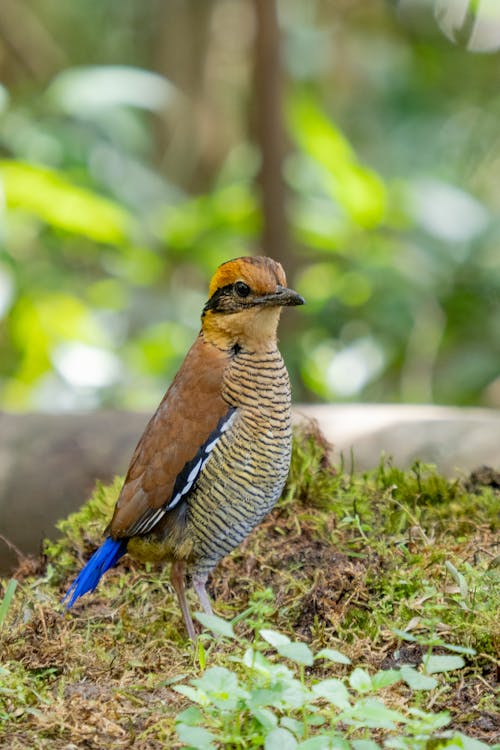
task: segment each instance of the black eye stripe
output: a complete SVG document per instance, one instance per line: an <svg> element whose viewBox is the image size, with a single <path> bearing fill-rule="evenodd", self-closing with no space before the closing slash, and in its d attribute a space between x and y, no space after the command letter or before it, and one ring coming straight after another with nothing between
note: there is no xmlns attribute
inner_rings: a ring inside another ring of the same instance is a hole
<svg viewBox="0 0 500 750"><path fill-rule="evenodd" d="M248 297L251 292L250 288L244 281L238 281L218 288L204 306L203 314L209 311L224 313L231 313L243 308L243 304L238 300ZM252 303L245 302L245 307ZM237 289L237 284L242 286L238 286L239 292Z"/></svg>

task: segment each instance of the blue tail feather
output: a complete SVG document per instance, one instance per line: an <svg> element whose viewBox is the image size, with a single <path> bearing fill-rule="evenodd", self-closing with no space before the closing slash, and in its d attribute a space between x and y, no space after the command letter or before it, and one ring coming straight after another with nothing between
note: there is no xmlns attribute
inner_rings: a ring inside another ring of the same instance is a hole
<svg viewBox="0 0 500 750"><path fill-rule="evenodd" d="M124 539L116 540L108 536L104 543L96 551L71 585L62 602L66 602L66 608L71 608L77 599L86 593L93 591L96 587L100 579L106 571L115 565L118 561L126 552L128 540Z"/></svg>

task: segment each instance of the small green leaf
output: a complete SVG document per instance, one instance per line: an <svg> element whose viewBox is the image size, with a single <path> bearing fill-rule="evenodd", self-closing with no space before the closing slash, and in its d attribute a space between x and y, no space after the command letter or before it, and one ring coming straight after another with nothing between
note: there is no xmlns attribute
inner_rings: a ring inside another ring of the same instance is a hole
<svg viewBox="0 0 500 750"><path fill-rule="evenodd" d="M397 637L403 640L410 642L417 642L417 638L410 633L406 631L394 628L393 627L392 631Z"/></svg>
<svg viewBox="0 0 500 750"><path fill-rule="evenodd" d="M352 743L353 750L380 750L380 746L374 741L370 739L360 739L356 740L353 740Z"/></svg>
<svg viewBox="0 0 500 750"><path fill-rule="evenodd" d="M204 706L209 704L207 696L201 691L189 685L180 685L178 686L174 685L172 689L188 698L194 702Z"/></svg>
<svg viewBox="0 0 500 750"><path fill-rule="evenodd" d="M176 719L176 723L179 723L191 726L195 726L201 723L204 719L203 715L199 709L194 706L190 706L177 715Z"/></svg>
<svg viewBox="0 0 500 750"><path fill-rule="evenodd" d="M283 700L283 689L281 683L268 688L258 688L251 691L246 705L252 710L255 708L270 706L277 707L281 707Z"/></svg>
<svg viewBox="0 0 500 750"><path fill-rule="evenodd" d="M288 730L297 737L302 737L304 732L304 727L303 723L295 719L288 717L283 717L280 722L280 726Z"/></svg>
<svg viewBox="0 0 500 750"><path fill-rule="evenodd" d="M263 675L269 676L273 669L273 665L264 655L250 647L245 651L242 662L245 666Z"/></svg>
<svg viewBox="0 0 500 750"><path fill-rule="evenodd" d="M338 708L342 710L350 708L349 693L346 687L342 681L338 679L333 678L324 680L312 686L313 693L319 697L323 698Z"/></svg>
<svg viewBox="0 0 500 750"><path fill-rule="evenodd" d="M264 746L264 750L296 750L297 746L297 742L293 735L287 729L281 728L275 728L267 735Z"/></svg>
<svg viewBox="0 0 500 750"><path fill-rule="evenodd" d="M299 680L290 678L285 678L278 683L278 685L281 689L282 693L281 698L283 704L288 708L301 708L310 697L309 691L303 687Z"/></svg>
<svg viewBox="0 0 500 750"><path fill-rule="evenodd" d="M289 643L285 643L276 647L279 654L299 664L310 666L314 663L314 657L312 652L306 644L302 642L291 642Z"/></svg>
<svg viewBox="0 0 500 750"><path fill-rule="evenodd" d="M316 656L315 659L323 658L336 663L346 664L350 664L351 660L346 656L337 650L326 648L319 651Z"/></svg>
<svg viewBox="0 0 500 750"><path fill-rule="evenodd" d="M445 566L459 587L460 594L463 599L467 598L469 594L468 586L464 577L455 567L450 561L445 561Z"/></svg>
<svg viewBox="0 0 500 750"><path fill-rule="evenodd" d="M209 697L211 703L219 708L223 710L231 710L236 708L241 697L247 697L247 693L239 688L238 679L235 673L223 667L213 667L205 671L202 677L192 681L195 686Z"/></svg>
<svg viewBox="0 0 500 750"><path fill-rule="evenodd" d="M349 682L352 688L358 692L362 693L371 691L373 687L371 678L369 674L363 669L358 667L353 671L349 677Z"/></svg>
<svg viewBox="0 0 500 750"><path fill-rule="evenodd" d="M390 686L396 683L401 680L400 670L395 670L390 669L379 671L372 676L372 686L374 690L379 690Z"/></svg>
<svg viewBox="0 0 500 750"><path fill-rule="evenodd" d="M228 669L227 668L215 666L210 668L199 678L192 681L199 688L207 692L224 690L225 691L229 691L236 690L238 686L238 679L235 673Z"/></svg>
<svg viewBox="0 0 500 750"><path fill-rule="evenodd" d="M472 648L447 643L443 643L439 645L441 645L447 649L456 653L464 654L469 655L476 655L476 650Z"/></svg>
<svg viewBox="0 0 500 750"><path fill-rule="evenodd" d="M236 638L231 622L215 615L211 615L206 613L197 612L194 616L202 625L213 632L217 635L221 635L230 638Z"/></svg>
<svg viewBox="0 0 500 750"><path fill-rule="evenodd" d="M269 629L262 629L260 632L260 636L268 643L272 646L276 648L283 645L291 643L291 640L285 635L273 630Z"/></svg>
<svg viewBox="0 0 500 750"><path fill-rule="evenodd" d="M252 714L265 730L269 731L277 726L277 719L273 712L266 708L256 707L258 708L249 708Z"/></svg>
<svg viewBox="0 0 500 750"><path fill-rule="evenodd" d="M198 662L201 670L204 671L206 667L206 652L203 644L201 640L198 640L197 642L198 658Z"/></svg>
<svg viewBox="0 0 500 750"><path fill-rule="evenodd" d="M309 726L321 726L326 723L326 718L320 715L314 714L306 716L306 721Z"/></svg>
<svg viewBox="0 0 500 750"><path fill-rule="evenodd" d="M181 741L192 748L196 748L196 750L215 750L215 745L211 742L217 738L209 731L201 727L192 726L185 724L178 724L176 727L177 733Z"/></svg>
<svg viewBox="0 0 500 750"><path fill-rule="evenodd" d="M453 739L458 738L461 743L461 747L465 750L492 750L492 748L492 746L486 744L474 738L469 737L461 733L457 733L459 734L454 735ZM497 745L493 747L499 747Z"/></svg>
<svg viewBox="0 0 500 750"><path fill-rule="evenodd" d="M339 736L317 736L299 743L298 750L351 750L351 746L347 740Z"/></svg>
<svg viewBox="0 0 500 750"><path fill-rule="evenodd" d="M463 668L465 665L464 659L460 656L448 655L431 655L423 660L424 671L428 674L440 673Z"/></svg>
<svg viewBox="0 0 500 750"><path fill-rule="evenodd" d="M0 606L0 628L2 627L6 618L9 609L11 605L14 594L17 587L18 583L16 579L10 579L6 587L5 593L2 602Z"/></svg>
<svg viewBox="0 0 500 750"><path fill-rule="evenodd" d="M355 725L370 728L391 729L395 728L396 723L401 723L406 721L406 717L399 712L388 708L383 702L375 698L367 698L359 701L353 707L350 713L346 715L342 715L342 720Z"/></svg>
<svg viewBox="0 0 500 750"><path fill-rule="evenodd" d="M435 688L438 683L436 679L421 673L411 666L406 665L400 668L400 673L402 678L411 689L415 690L429 690Z"/></svg>
<svg viewBox="0 0 500 750"><path fill-rule="evenodd" d="M426 730L429 734L438 731L449 724L451 720L449 712L431 713L425 712L416 708L408 707L408 714L412 717L416 717L417 721L421 721Z"/></svg>

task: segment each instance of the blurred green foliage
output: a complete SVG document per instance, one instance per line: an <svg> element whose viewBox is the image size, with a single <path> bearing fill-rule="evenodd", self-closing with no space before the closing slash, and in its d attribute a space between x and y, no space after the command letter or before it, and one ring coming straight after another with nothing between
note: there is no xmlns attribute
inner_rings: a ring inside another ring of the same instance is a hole
<svg viewBox="0 0 500 750"><path fill-rule="evenodd" d="M6 4L0 20L0 177L3 200L0 210L0 409L93 408L103 406L153 408L196 334L209 276L221 261L258 249L262 222L258 189L259 152L252 138L251 111L254 19L250 0L208 0L202 14L196 3L139 3L32 0L29 5ZM488 18L488 44L481 42L481 18L456 19L447 1L415 2L293 0L279 5L287 92L284 113L289 147L284 172L291 239L285 264L289 280L307 298L307 307L287 315L281 339L298 399L375 400L500 405L500 220L500 98L498 92L499 19ZM16 56L9 58L9 31L21 10L26 14L26 48L16 38Z"/></svg>

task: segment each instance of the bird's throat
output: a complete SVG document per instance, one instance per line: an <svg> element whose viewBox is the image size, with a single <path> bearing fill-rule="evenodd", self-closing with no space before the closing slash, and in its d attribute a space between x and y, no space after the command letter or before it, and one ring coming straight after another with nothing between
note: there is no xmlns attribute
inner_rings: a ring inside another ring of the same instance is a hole
<svg viewBox="0 0 500 750"><path fill-rule="evenodd" d="M234 348L244 349L248 351L268 351L277 347L277 330L281 311L280 307L257 307L229 314L222 314L209 311L202 318L202 328L204 339L221 349L230 350Z"/></svg>

